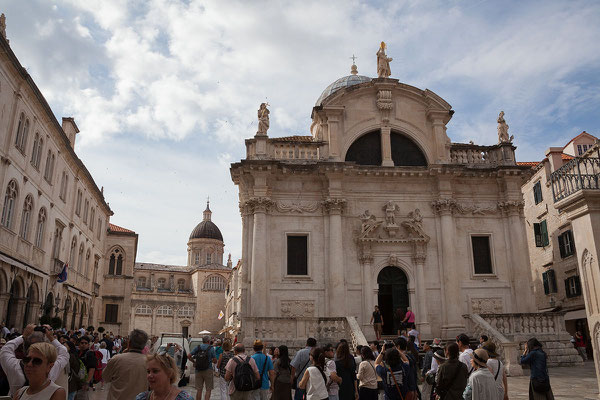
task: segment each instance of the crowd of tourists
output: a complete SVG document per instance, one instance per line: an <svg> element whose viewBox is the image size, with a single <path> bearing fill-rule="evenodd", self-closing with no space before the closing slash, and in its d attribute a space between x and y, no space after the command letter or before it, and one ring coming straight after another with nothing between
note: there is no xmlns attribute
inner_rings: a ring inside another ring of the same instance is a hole
<svg viewBox="0 0 600 400"><path fill-rule="evenodd" d="M287 346L268 347L258 338L248 352L242 343L204 337L201 344L188 355L179 347L180 364L170 354L170 346L154 353L151 349L155 338L149 338L146 332L135 329L125 338L106 333L101 335L92 331L54 331L48 326L28 325L21 334L13 333L4 337L0 354L0 395L9 395L15 400L42 400L87 399L92 390L103 390L105 383L109 383L107 400L192 400L192 396L181 387L189 384L184 372L187 359L193 363L196 394L196 400L209 400L216 381L221 400L414 400L504 400L509 399L505 366L498 358L495 344L482 334L476 349L466 334L459 335L456 340L443 345L441 339L420 343L419 335L406 334L417 330L403 331L394 341L375 341L367 345L354 348L344 339L335 344L318 342L313 338L307 339L305 348L298 350L292 358ZM526 345L520 362L529 365L531 369L529 399L553 399L546 367L546 355L538 341L533 337Z"/></svg>

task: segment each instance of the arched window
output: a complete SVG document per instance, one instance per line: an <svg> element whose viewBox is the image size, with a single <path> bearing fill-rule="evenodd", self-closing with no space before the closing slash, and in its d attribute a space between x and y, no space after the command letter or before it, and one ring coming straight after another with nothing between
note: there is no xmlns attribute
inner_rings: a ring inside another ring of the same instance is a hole
<svg viewBox="0 0 600 400"><path fill-rule="evenodd" d="M85 264L85 270L84 274L87 278L88 277L89 271L89 266L91 254L90 249L88 249L86 253Z"/></svg>
<svg viewBox="0 0 600 400"><path fill-rule="evenodd" d="M382 162L381 149L381 136L379 131L375 131L366 134L357 139L349 148L346 154L345 161L353 161L360 165L375 165L380 166Z"/></svg>
<svg viewBox="0 0 600 400"><path fill-rule="evenodd" d="M80 216L81 214L82 197L82 193L80 189L78 189L77 192L76 202L75 211L76 215Z"/></svg>
<svg viewBox="0 0 600 400"><path fill-rule="evenodd" d="M122 252L119 248L115 248L112 252L109 261L109 275L122 275L123 263L124 256Z"/></svg>
<svg viewBox="0 0 600 400"><path fill-rule="evenodd" d="M43 148L43 139L40 135L40 138L37 145L37 150L36 155L35 166L39 171L39 166L40 166Z"/></svg>
<svg viewBox="0 0 600 400"><path fill-rule="evenodd" d="M145 288L146 286L146 277L139 277L137 280L137 287L140 288Z"/></svg>
<svg viewBox="0 0 600 400"><path fill-rule="evenodd" d="M199 252L195 252L194 255L194 264L196 264L196 265L200 263L200 256Z"/></svg>
<svg viewBox="0 0 600 400"><path fill-rule="evenodd" d="M97 239L99 240L101 237L102 226L102 222L101 218L98 218L98 224Z"/></svg>
<svg viewBox="0 0 600 400"><path fill-rule="evenodd" d="M66 202L67 193L68 187L68 183L69 177L67 172L63 170L61 181L61 185L59 197L64 201L62 202Z"/></svg>
<svg viewBox="0 0 600 400"><path fill-rule="evenodd" d="M351 145L346 154L345 161L353 161L360 165L375 165L380 166L382 162L381 135L380 131L372 131L360 137ZM417 144L408 137L398 132L390 132L390 148L392 161L394 166L427 166L427 161L424 154Z"/></svg>
<svg viewBox="0 0 600 400"><path fill-rule="evenodd" d="M211 264L212 260L212 255L211 253L207 253L206 256L206 264Z"/></svg>
<svg viewBox="0 0 600 400"><path fill-rule="evenodd" d="M1 220L1 224L5 227L11 229L12 221L14 213L14 207L18 193L18 189L16 181L13 179L8 183L5 196L3 210Z"/></svg>
<svg viewBox="0 0 600 400"><path fill-rule="evenodd" d="M166 279L164 278L159 278L157 281L157 287L160 289L165 289L166 287Z"/></svg>
<svg viewBox="0 0 600 400"><path fill-rule="evenodd" d="M427 166L427 161L425 156L417 144L408 137L396 132L391 132L390 136L391 156L395 166Z"/></svg>
<svg viewBox="0 0 600 400"><path fill-rule="evenodd" d="M32 149L32 153L31 160L30 162L33 167L37 169L39 168L39 160L40 158L37 151L41 151L41 146L40 148L39 144L42 139L40 136L39 132L36 132Z"/></svg>
<svg viewBox="0 0 600 400"><path fill-rule="evenodd" d="M35 246L39 248L42 248L43 239L44 235L46 218L46 210L43 206L39 211L38 216L37 227L35 239Z"/></svg>
<svg viewBox="0 0 600 400"><path fill-rule="evenodd" d="M184 291L185 289L185 280L183 279L179 279L177 282L177 286L179 291Z"/></svg>
<svg viewBox="0 0 600 400"><path fill-rule="evenodd" d="M173 314L173 310L171 306L163 305L159 307L158 307L156 311L156 315L161 316L172 316Z"/></svg>
<svg viewBox="0 0 600 400"><path fill-rule="evenodd" d="M70 264L73 269L75 266L76 258L75 260L76 255L77 241L76 237L73 237L71 244L69 260L69 264Z"/></svg>
<svg viewBox="0 0 600 400"><path fill-rule="evenodd" d="M148 305L142 304L144 305L140 305L136 308L135 313L138 315L152 315L152 308Z"/></svg>
<svg viewBox="0 0 600 400"><path fill-rule="evenodd" d="M86 224L87 224L88 219L89 205L89 200L87 199L86 198L84 203L83 218L83 223Z"/></svg>
<svg viewBox="0 0 600 400"><path fill-rule="evenodd" d="M90 221L89 225L90 231L94 232L93 231L94 227L95 211L95 208L93 207L91 208L90 217Z"/></svg>
<svg viewBox="0 0 600 400"><path fill-rule="evenodd" d="M20 235L23 239L28 240L29 230L29 225L31 217L31 214L33 206L33 199L31 195L27 195L24 202L21 221L20 231Z"/></svg>
<svg viewBox="0 0 600 400"><path fill-rule="evenodd" d="M193 317L194 313L193 308L190 306L182 306L184 307L180 307L177 311L177 315L180 317Z"/></svg>
<svg viewBox="0 0 600 400"><path fill-rule="evenodd" d="M225 291L226 287L226 282L224 278L220 275L209 275L204 282L202 290L209 291Z"/></svg>
<svg viewBox="0 0 600 400"><path fill-rule="evenodd" d="M15 146L20 149L20 145L25 124L25 117L24 113L20 113L19 120L17 128L15 142Z"/></svg>
<svg viewBox="0 0 600 400"><path fill-rule="evenodd" d="M53 171L54 169L55 156L49 148L47 155L46 165L45 167L44 178L48 183L52 184Z"/></svg>
<svg viewBox="0 0 600 400"><path fill-rule="evenodd" d="M79 252L77 269L79 273L83 273L83 265L84 247L83 243L81 243L79 248Z"/></svg>

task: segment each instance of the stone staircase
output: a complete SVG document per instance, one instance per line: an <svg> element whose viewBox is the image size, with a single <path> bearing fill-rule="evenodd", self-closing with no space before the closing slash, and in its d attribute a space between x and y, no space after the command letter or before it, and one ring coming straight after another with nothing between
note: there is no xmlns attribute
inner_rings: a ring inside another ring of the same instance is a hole
<svg viewBox="0 0 600 400"><path fill-rule="evenodd" d="M583 361L570 341L570 334L566 331L564 321L564 313L521 313L517 314L468 314L463 316L467 322L467 331L475 337L485 333L497 346L497 351L501 356L506 366L508 375L513 376L523 375L523 371L519 362L526 342L531 338L535 337L544 345L544 350L548 356L548 367L581 365Z"/></svg>

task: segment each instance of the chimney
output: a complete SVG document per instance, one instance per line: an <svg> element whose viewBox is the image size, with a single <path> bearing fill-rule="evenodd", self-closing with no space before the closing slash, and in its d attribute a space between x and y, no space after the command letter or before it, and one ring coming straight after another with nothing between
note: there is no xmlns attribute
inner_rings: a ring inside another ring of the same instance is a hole
<svg viewBox="0 0 600 400"><path fill-rule="evenodd" d="M563 147L550 147L545 153L550 163L551 168L551 172L553 172L560 168L563 164L562 153L563 155Z"/></svg>
<svg viewBox="0 0 600 400"><path fill-rule="evenodd" d="M74 149L75 146L76 134L80 132L75 122L73 117L63 117L62 120L62 128L64 132L69 140L71 144L71 147Z"/></svg>
<svg viewBox="0 0 600 400"><path fill-rule="evenodd" d="M7 43L9 42L7 38L6 37L6 18L4 13L3 12L0 16L0 34L7 42Z"/></svg>

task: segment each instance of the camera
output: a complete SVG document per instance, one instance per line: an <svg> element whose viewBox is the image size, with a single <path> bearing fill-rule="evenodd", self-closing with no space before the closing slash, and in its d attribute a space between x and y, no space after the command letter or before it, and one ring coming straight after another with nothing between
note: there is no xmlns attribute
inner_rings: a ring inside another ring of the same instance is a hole
<svg viewBox="0 0 600 400"><path fill-rule="evenodd" d="M34 331L38 331L44 333L45 335L47 330L45 326L36 326L34 329Z"/></svg>

